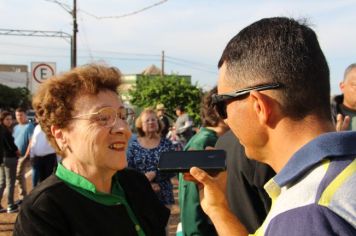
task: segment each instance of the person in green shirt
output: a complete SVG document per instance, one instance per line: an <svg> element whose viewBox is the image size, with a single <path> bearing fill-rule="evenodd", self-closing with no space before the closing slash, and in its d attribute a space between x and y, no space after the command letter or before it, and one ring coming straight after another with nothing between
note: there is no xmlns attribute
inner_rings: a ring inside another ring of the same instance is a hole
<svg viewBox="0 0 356 236"><path fill-rule="evenodd" d="M196 184L192 182L184 180L182 174L179 174L179 194L178 194L180 210L180 215L182 230L179 234L184 236L189 235L217 235L215 228L201 208L199 197L199 191ZM213 107L211 105L211 95L217 92L217 88L215 87L205 95L202 100L200 113L202 121L202 126L197 134L193 136L183 149L187 151L192 150L204 150L208 147L214 147L218 137L225 133L229 129L222 119L220 119Z"/></svg>
<svg viewBox="0 0 356 236"><path fill-rule="evenodd" d="M118 69L96 64L91 64L82 67L78 67L66 73L54 77L42 84L33 100L33 106L39 119L39 123L53 147L62 158L55 173L42 182L24 199L14 229L14 235L140 235L165 235L165 229L169 216L169 211L157 198L145 176L133 170L127 169L126 150L131 133L126 120L127 112L117 92L121 79L121 74Z"/></svg>

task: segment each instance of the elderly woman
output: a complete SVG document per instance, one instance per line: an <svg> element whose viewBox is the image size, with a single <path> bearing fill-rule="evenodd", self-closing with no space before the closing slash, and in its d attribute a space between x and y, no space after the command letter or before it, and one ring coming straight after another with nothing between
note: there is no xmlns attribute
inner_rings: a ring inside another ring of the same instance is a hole
<svg viewBox="0 0 356 236"><path fill-rule="evenodd" d="M151 109L145 109L136 120L136 128L139 136L133 138L129 146L127 154L128 166L137 170L146 175L161 202L167 206L174 204L173 187L170 178L175 176L161 173L157 170L159 157L161 152L171 151L174 150L173 144L167 139L161 136L161 131L163 127L156 114L155 110Z"/></svg>
<svg viewBox="0 0 356 236"><path fill-rule="evenodd" d="M50 79L43 84L33 100L33 106L39 119L40 124L48 139L62 158L55 173L49 177L34 189L22 204L14 229L14 235L164 235L166 225L169 215L169 211L157 198L145 176L133 170L125 169L127 165L125 152L131 133L125 120L126 114L123 104L117 93L117 89L120 84L121 73L116 69L100 65L87 65Z"/></svg>

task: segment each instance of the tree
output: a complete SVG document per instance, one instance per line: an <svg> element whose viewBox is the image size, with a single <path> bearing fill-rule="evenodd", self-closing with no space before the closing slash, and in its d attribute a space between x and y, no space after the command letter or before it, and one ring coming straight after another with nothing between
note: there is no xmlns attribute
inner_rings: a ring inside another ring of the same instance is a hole
<svg viewBox="0 0 356 236"><path fill-rule="evenodd" d="M147 76L143 75L137 78L135 89L129 90L130 102L134 105L142 108L153 107L160 103L164 104L166 108L166 113L171 117L175 117L175 109L178 105L182 105L185 107L186 111L193 119L195 124L200 124L200 117L199 113L200 109L200 102L202 94L202 90L195 85L191 84L189 79L175 75L160 77L162 76Z"/></svg>
<svg viewBox="0 0 356 236"><path fill-rule="evenodd" d="M1 84L0 85L0 108L5 109L15 109L18 107L22 107L26 109L30 108L31 101L30 96L30 92L27 88L23 87L15 88L11 88L5 85Z"/></svg>

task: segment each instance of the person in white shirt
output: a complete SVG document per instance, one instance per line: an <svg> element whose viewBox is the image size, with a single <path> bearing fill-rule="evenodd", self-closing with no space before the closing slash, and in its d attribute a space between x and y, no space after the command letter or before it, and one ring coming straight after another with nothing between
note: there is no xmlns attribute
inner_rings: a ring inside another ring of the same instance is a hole
<svg viewBox="0 0 356 236"><path fill-rule="evenodd" d="M49 176L51 175L54 170L57 163L57 157L55 151L48 141L46 135L42 130L39 124L35 128L31 141L30 148L30 157L32 169L32 183L33 187L34 187Z"/></svg>

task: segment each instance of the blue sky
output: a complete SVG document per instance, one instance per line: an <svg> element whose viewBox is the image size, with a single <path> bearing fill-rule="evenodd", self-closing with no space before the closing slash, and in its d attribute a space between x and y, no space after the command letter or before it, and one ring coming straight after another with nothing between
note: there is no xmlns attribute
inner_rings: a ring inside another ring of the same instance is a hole
<svg viewBox="0 0 356 236"><path fill-rule="evenodd" d="M145 68L152 64L160 66L160 54L163 49L166 55L165 73L192 74L192 81L197 83L201 87L207 89L215 85L218 74L216 64L227 42L243 28L253 22L265 17L284 16L298 18L307 18L318 35L320 43L330 66L332 94L339 93L338 83L342 80L344 69L350 64L356 62L356 32L355 28L356 18L356 1L352 0L277 1L203 0L169 0L155 7L134 15L122 18L115 18L97 19L89 15L102 16L118 16L136 11L161 1L158 0L77 0L79 33L78 34L78 65L94 61L104 61L109 64L117 67L125 74L139 73ZM70 14L52 0L0 0L0 29L9 29L62 31L72 34L72 20ZM0 64L24 64L29 66L32 61L57 62L57 71L64 71L70 69L70 44L63 39L31 37L9 36L0 35ZM57 1L72 7L72 0Z"/></svg>

